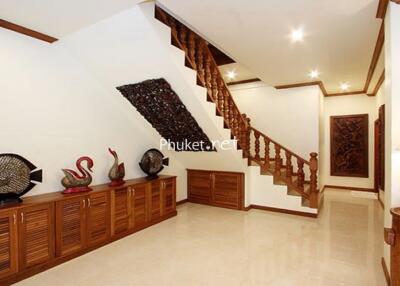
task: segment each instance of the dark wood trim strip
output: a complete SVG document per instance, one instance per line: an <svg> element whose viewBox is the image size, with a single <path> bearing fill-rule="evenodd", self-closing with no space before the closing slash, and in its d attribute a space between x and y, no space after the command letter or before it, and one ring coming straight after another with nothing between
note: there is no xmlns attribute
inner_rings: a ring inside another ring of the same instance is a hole
<svg viewBox="0 0 400 286"><path fill-rule="evenodd" d="M274 87L277 89L284 89L295 88L309 86L317 85L321 85L323 83L320 81L315 81L311 82L308 82L292 84L284 85L280 85Z"/></svg>
<svg viewBox="0 0 400 286"><path fill-rule="evenodd" d="M390 286L391 282L390 284L390 276L386 263L384 258L382 256L381 261L382 266L386 281L388 286Z"/></svg>
<svg viewBox="0 0 400 286"><path fill-rule="evenodd" d="M176 202L176 206L178 206L184 204L188 202L188 199L184 199Z"/></svg>
<svg viewBox="0 0 400 286"><path fill-rule="evenodd" d="M2 19L0 19L0 27L19 33L38 39L49 43L53 43L59 39L50 36L30 29L13 23L7 21Z"/></svg>
<svg viewBox="0 0 400 286"><path fill-rule="evenodd" d="M363 188L355 187L343 186L329 185L325 185L324 188L331 188L347 190L360 191L364 192L368 192L377 193L375 189L371 188Z"/></svg>
<svg viewBox="0 0 400 286"><path fill-rule="evenodd" d="M390 1L388 0L379 0L378 10L377 11L376 18L384 19L386 14L387 8Z"/></svg>
<svg viewBox="0 0 400 286"><path fill-rule="evenodd" d="M253 79L239 80L241 81L228 82L227 85L229 86L243 84L255 82L257 82L262 81L258 78L251 78Z"/></svg>
<svg viewBox="0 0 400 286"><path fill-rule="evenodd" d="M384 82L385 78L385 69L384 69L374 89L372 93L366 95L371 96L376 96L380 88Z"/></svg>
<svg viewBox="0 0 400 286"><path fill-rule="evenodd" d="M362 90L358 91L354 91L338 93L333 93L327 94L324 96L329 97L338 96L353 95L366 94L366 91Z"/></svg>
<svg viewBox="0 0 400 286"><path fill-rule="evenodd" d="M326 188L326 186L324 185L321 190L320 192L321 194L324 193L324 192Z"/></svg>
<svg viewBox="0 0 400 286"><path fill-rule="evenodd" d="M374 51L370 66L369 68L367 77L366 82L363 90L367 92L373 76L381 54L382 53L385 37L385 22L383 21L381 25Z"/></svg>
<svg viewBox="0 0 400 286"><path fill-rule="evenodd" d="M247 211L251 209L255 209L267 211L282 213L286 214L302 216L306 217L317 218L318 214L304 212L291 210L283 209L279 208L269 207L257 205L254 205L252 204L244 209Z"/></svg>

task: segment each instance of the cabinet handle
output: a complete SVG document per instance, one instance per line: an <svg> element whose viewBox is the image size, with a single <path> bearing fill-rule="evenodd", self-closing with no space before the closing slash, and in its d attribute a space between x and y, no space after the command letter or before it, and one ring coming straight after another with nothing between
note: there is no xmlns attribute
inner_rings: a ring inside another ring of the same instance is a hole
<svg viewBox="0 0 400 286"><path fill-rule="evenodd" d="M133 187L131 190L131 195L133 196L135 192L135 189Z"/></svg>
<svg viewBox="0 0 400 286"><path fill-rule="evenodd" d="M24 221L24 214L22 211L21 216L21 223L25 222Z"/></svg>
<svg viewBox="0 0 400 286"><path fill-rule="evenodd" d="M87 207L86 206L86 201L87 200L83 199L83 208Z"/></svg>
<svg viewBox="0 0 400 286"><path fill-rule="evenodd" d="M14 225L15 225L17 221L16 220L16 215L14 212L13 217L13 221Z"/></svg>
<svg viewBox="0 0 400 286"><path fill-rule="evenodd" d="M91 204L90 198L88 198L88 208L90 208Z"/></svg>

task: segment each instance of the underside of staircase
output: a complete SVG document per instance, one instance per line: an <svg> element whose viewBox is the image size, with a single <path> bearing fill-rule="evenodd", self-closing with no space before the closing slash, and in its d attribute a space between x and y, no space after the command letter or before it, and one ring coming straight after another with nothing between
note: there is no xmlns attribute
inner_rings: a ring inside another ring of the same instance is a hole
<svg viewBox="0 0 400 286"><path fill-rule="evenodd" d="M317 182L318 166L317 153L311 153L308 161L278 143L252 126L248 117L240 112L221 74L209 48L209 43L185 25L156 5L155 12L155 18L171 28L171 44L183 51L185 55L185 65L196 72L198 85L207 89L207 101L215 103L216 115L224 118L224 127L230 130L232 139L236 139L238 148L242 150L243 158L246 158L249 166L259 166L261 176L272 176L274 185L287 186L287 196L301 197L301 203L302 207L318 210L322 203L322 197L319 192Z"/></svg>

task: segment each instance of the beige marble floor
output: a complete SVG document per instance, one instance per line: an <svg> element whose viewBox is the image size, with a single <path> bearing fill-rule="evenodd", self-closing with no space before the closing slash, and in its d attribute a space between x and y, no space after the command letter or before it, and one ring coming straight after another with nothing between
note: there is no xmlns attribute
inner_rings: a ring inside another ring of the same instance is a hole
<svg viewBox="0 0 400 286"><path fill-rule="evenodd" d="M320 218L314 219L254 210L243 212L192 204L186 204L179 207L177 217L152 227L16 284L20 286L65 286L162 285L183 285L187 286L206 285L222 285L319 286L341 285L384 286L385 282L380 263L383 244L382 237L382 210L377 201L363 198L353 198L348 191L326 190L325 204Z"/></svg>

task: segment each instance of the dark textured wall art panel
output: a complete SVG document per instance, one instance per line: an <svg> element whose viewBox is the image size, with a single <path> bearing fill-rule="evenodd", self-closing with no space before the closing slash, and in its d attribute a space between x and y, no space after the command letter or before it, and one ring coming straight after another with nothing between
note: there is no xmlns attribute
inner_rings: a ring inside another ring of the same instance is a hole
<svg viewBox="0 0 400 286"><path fill-rule="evenodd" d="M200 151L199 148L193 148L201 143L204 151L213 151L212 144L195 119L187 109L178 96L172 89L169 83L164 78L147 80L136 84L123 85L117 88L121 93L158 132L164 139L168 140L177 146L176 151Z"/></svg>
<svg viewBox="0 0 400 286"><path fill-rule="evenodd" d="M330 121L330 133L331 167L331 176L338 176L361 177L368 177L368 114L362 114L358 115L331 116Z"/></svg>

